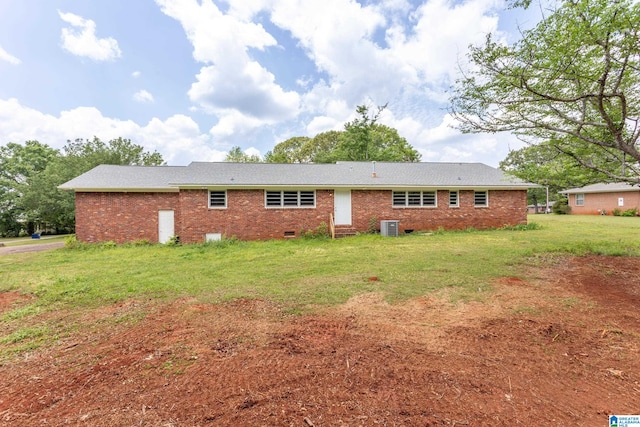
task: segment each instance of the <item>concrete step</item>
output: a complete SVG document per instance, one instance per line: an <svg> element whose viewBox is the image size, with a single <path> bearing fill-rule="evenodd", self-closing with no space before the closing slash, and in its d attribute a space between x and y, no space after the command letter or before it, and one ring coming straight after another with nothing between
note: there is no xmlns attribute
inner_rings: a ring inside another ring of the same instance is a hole
<svg viewBox="0 0 640 427"><path fill-rule="evenodd" d="M335 230L335 238L340 238L352 236L356 235L357 232L355 228L351 227L336 227Z"/></svg>

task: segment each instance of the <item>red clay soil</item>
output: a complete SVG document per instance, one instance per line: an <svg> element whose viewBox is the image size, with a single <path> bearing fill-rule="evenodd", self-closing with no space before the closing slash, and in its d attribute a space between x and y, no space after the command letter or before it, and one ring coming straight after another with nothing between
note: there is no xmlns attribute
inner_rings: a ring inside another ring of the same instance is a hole
<svg viewBox="0 0 640 427"><path fill-rule="evenodd" d="M528 271L531 281L508 276L494 283L492 296L481 302L450 303L447 295L427 296L390 306L377 293L358 296L341 306L302 316L285 315L277 305L265 301L243 300L221 305L204 305L185 299L168 304L134 301L95 311L82 320L86 327L52 346L20 357L0 366L0 426L90 425L95 426L279 426L608 426L608 414L640 414L640 258L591 257L570 259ZM0 294L0 311L16 307L15 294ZM143 320L118 322L113 319L136 318L136 314L147 313Z"/></svg>

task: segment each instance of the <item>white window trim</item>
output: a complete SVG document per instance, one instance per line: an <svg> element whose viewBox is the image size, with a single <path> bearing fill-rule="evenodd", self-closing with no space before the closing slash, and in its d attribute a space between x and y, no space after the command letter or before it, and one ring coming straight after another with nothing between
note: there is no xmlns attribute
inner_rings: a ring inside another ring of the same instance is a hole
<svg viewBox="0 0 640 427"><path fill-rule="evenodd" d="M211 209L227 209L228 205L228 195L226 190L209 190L208 193L208 208ZM224 206L212 206L211 203L211 193L214 192L219 192L224 193Z"/></svg>
<svg viewBox="0 0 640 427"><path fill-rule="evenodd" d="M317 195L315 190L264 190L264 205L266 209L315 209L317 202ZM297 192L297 206L283 204L284 196L284 192ZM276 206L270 205L267 204L267 193L280 192L280 205ZM313 192L313 205L300 205L301 192Z"/></svg>
<svg viewBox="0 0 640 427"><path fill-rule="evenodd" d="M489 206L489 191L487 190L474 190L474 207L479 208L488 208ZM481 193L479 192L484 192L486 196L486 204L482 205L476 204L476 200L475 197L476 193Z"/></svg>
<svg viewBox="0 0 640 427"><path fill-rule="evenodd" d="M585 198L585 194L583 193L576 193L575 196L575 205L578 206L584 206ZM580 199L580 204L579 201L579 196L581 196Z"/></svg>
<svg viewBox="0 0 640 427"><path fill-rule="evenodd" d="M391 190L391 202L392 208L402 209L407 208L422 208L433 209L438 207L438 199L436 190L399 190ZM420 205L409 205L408 202L409 198L408 193L412 192L420 192ZM435 201L435 205L424 205L424 193L434 193ZM405 205L394 204L394 193L405 193Z"/></svg>

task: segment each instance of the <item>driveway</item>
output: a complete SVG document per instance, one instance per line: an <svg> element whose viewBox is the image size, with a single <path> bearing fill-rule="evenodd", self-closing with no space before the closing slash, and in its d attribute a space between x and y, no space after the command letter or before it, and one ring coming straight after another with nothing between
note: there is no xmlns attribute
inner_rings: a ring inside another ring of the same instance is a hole
<svg viewBox="0 0 640 427"><path fill-rule="evenodd" d="M44 251L63 247L65 242L53 242L51 243L43 243L22 245L12 246L8 246L0 247L0 256L3 255L20 253Z"/></svg>

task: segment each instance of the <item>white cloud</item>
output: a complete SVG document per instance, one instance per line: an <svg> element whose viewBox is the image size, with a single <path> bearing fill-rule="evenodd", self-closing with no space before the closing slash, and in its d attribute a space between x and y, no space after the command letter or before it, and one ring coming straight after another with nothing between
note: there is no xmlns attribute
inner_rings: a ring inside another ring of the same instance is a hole
<svg viewBox="0 0 640 427"><path fill-rule="evenodd" d="M387 40L391 49L395 52L400 61L415 70L422 79L431 82L452 81L456 74L459 61L464 61L464 56L469 44L482 42L489 32L496 33L498 22L497 7L502 3L495 0L475 0L457 4L444 0L430 0L419 7L414 14L415 23L409 36L401 29L394 29L388 32Z"/></svg>
<svg viewBox="0 0 640 427"><path fill-rule="evenodd" d="M153 102L154 98L152 94L145 90L140 90L133 95L133 99L138 102L143 103Z"/></svg>
<svg viewBox="0 0 640 427"><path fill-rule="evenodd" d="M121 52L116 40L110 37L106 38L97 38L96 33L96 25L94 21L86 19L72 13L65 13L58 11L60 18L72 27L62 29L61 40L62 38L62 47L74 55L87 57L95 61L109 61L121 57Z"/></svg>
<svg viewBox="0 0 640 427"><path fill-rule="evenodd" d="M294 117L297 111L299 103L299 95L294 92L285 92L281 87L274 83L275 76L255 62L251 61L238 66L234 64L225 63L204 67L196 77L197 81L193 83L189 92L190 99L216 113L222 113L226 111L237 111L245 115L261 120L266 124L289 119Z"/></svg>
<svg viewBox="0 0 640 427"><path fill-rule="evenodd" d="M18 58L10 54L0 46L0 60L1 60L5 61L13 65L18 65L22 62Z"/></svg>
<svg viewBox="0 0 640 427"><path fill-rule="evenodd" d="M139 71L135 71L131 73L131 76L134 78L139 78L141 76L141 72Z"/></svg>
<svg viewBox="0 0 640 427"><path fill-rule="evenodd" d="M274 46L278 43L260 24L244 21L232 16L223 14L211 0L155 0L164 13L180 22L194 48L193 55L198 62L211 63L223 60L233 60L246 56L246 48L256 48L262 50L269 46Z"/></svg>
<svg viewBox="0 0 640 427"><path fill-rule="evenodd" d="M424 120L426 105L437 108L448 101L446 90L456 75L459 60L463 60L468 44L482 41L487 32L496 32L498 21L496 10L502 4L502 0L470 0L461 4L443 0L427 0L417 7L404 0L393 0L363 5L352 0L272 0L271 22L290 33L314 63L327 77L310 85L306 77L298 79L303 88L312 87L302 98L302 110L318 116L317 120L311 118L307 128L317 129L320 123L328 123L327 117L342 121L348 118L344 113L330 112L328 100L344 102L352 115L356 105L364 103L378 105L391 101L388 110L397 114L400 119ZM423 123L424 129L438 119L429 116L429 123ZM413 129L414 134L419 135L425 132Z"/></svg>
<svg viewBox="0 0 640 427"><path fill-rule="evenodd" d="M250 147L243 152L249 156L254 156L261 157L261 154L259 150L253 147Z"/></svg>
<svg viewBox="0 0 640 427"><path fill-rule="evenodd" d="M456 121L451 115L445 114L440 123L431 128L406 120L394 123L399 131L423 156L422 161L465 162L481 162L494 167L498 166L499 162L505 158L510 149L519 149L525 145L513 135L508 133L486 134L463 134L455 128Z"/></svg>
<svg viewBox="0 0 640 427"><path fill-rule="evenodd" d="M196 159L207 161L223 161L227 151L225 146L215 147L210 136L201 132L197 123L189 117L179 114L174 115L164 120L153 118L145 125L140 125L130 120L123 120L106 117L97 109L92 107L81 107L61 112L58 117L40 112L36 110L22 105L16 99L0 100L0 144L11 142L22 142L35 139L54 148L62 148L68 140L97 137L104 141L120 137L131 139L134 143L142 145L149 151L157 150L169 164L175 165L186 164Z"/></svg>
<svg viewBox="0 0 640 427"><path fill-rule="evenodd" d="M264 50L277 44L276 40L260 24L247 21L256 8L233 15L225 14L210 0L156 0L164 13L180 22L189 40L193 46L193 56L196 61L209 65L202 67L188 93L191 100L203 107L205 111L218 116L219 122L212 131L215 134L226 134L230 128L241 132L262 125L268 125L293 118L298 112L300 97L296 92L285 90L275 82L275 76L259 63L251 59L248 53L249 49ZM237 121L239 116L250 120Z"/></svg>
<svg viewBox="0 0 640 427"><path fill-rule="evenodd" d="M214 126L210 129L209 133L217 140L229 141L229 143L233 145L243 145L241 144L235 144L231 141L246 140L247 135L264 124L262 120L256 119L250 116L246 116L236 110L231 110L223 115Z"/></svg>

